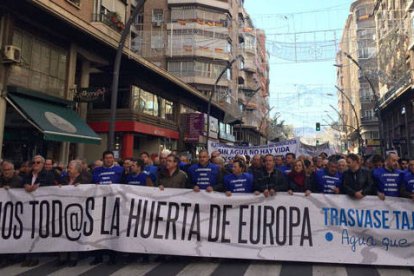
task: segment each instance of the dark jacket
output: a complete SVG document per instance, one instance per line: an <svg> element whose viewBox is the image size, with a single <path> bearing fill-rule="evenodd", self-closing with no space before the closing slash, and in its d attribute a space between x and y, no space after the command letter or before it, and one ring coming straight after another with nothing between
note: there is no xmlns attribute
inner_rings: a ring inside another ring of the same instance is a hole
<svg viewBox="0 0 414 276"><path fill-rule="evenodd" d="M36 180L35 180L34 184L40 184L40 186L53 186L55 182L55 178L53 173L49 171L49 172L43 169L38 175ZM28 184L31 185L32 183L32 178L33 176L31 171L30 173L25 176L23 185L24 184Z"/></svg>
<svg viewBox="0 0 414 276"><path fill-rule="evenodd" d="M287 177L288 179L288 186L289 186L288 190L292 190L294 192L303 192L308 191L306 190L312 191L312 177L305 174L304 183L304 185L302 186L295 182L293 178L291 173L289 173Z"/></svg>
<svg viewBox="0 0 414 276"><path fill-rule="evenodd" d="M363 195L376 195L376 189L373 181L372 176L370 171L366 169L361 168L355 172L353 172L349 169L343 173L343 184L342 186L343 192L353 197L356 192L361 191Z"/></svg>
<svg viewBox="0 0 414 276"><path fill-rule="evenodd" d="M224 186L224 177L229 174L230 174L224 167L220 167L219 170L217 185L213 187L214 191L220 192L224 192L225 191Z"/></svg>
<svg viewBox="0 0 414 276"><path fill-rule="evenodd" d="M161 185L167 188L167 187L172 188L186 188L187 185L188 187L188 178L186 173L182 171L177 168L175 172L174 172L172 176L169 175L168 170L164 169L158 172L156 182L156 186L160 186Z"/></svg>
<svg viewBox="0 0 414 276"><path fill-rule="evenodd" d="M260 172L256 172L254 176L254 191L258 191L262 192L267 189L269 190L273 189L277 192L286 192L289 188L288 183L286 179L283 175L281 171L275 169L270 173L269 173L265 170L261 170Z"/></svg>
<svg viewBox="0 0 414 276"><path fill-rule="evenodd" d="M0 177L0 187L2 188L6 186L7 186L11 188L22 188L23 186L23 181L21 177L17 175L12 175L14 176L10 178L6 178L3 176Z"/></svg>

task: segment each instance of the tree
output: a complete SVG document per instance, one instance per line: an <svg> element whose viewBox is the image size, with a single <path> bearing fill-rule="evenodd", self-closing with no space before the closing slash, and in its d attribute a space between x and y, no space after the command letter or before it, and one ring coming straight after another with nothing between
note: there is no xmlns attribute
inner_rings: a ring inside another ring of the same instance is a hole
<svg viewBox="0 0 414 276"><path fill-rule="evenodd" d="M285 125L285 120L280 120L280 118L281 114L277 112L270 121L268 127L268 140L274 142L281 141L293 138L294 134L293 127L289 125Z"/></svg>

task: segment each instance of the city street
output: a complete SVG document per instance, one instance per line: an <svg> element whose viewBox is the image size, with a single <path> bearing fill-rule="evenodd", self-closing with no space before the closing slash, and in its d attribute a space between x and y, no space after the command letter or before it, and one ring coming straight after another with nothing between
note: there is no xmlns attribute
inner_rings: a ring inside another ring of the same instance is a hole
<svg viewBox="0 0 414 276"><path fill-rule="evenodd" d="M186 260L163 262L151 262L144 264L136 262L127 264L120 262L119 264L111 266L106 264L101 264L94 266L89 266L90 258L81 260L76 267L56 267L56 258L48 257L42 257L39 265L33 268L28 268L22 267L18 264L7 267L0 270L0 275L28 275L32 276L41 275L77 275L90 276L97 275L101 276L106 275L161 275L165 276L172 275L196 275L200 276L213 275L273 275L290 276L288 275L315 276L326 276L330 275L343 276L349 275L356 276L360 275L363 276L408 276L414 274L409 268L399 267L387 267L369 266L351 265L317 264L308 263L253 261L227 260L206 260L193 258Z"/></svg>

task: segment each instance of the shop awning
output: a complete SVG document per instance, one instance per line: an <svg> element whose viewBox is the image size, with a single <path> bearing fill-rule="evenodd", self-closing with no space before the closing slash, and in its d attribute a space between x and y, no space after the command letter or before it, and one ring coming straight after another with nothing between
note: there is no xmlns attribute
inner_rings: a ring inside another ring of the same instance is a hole
<svg viewBox="0 0 414 276"><path fill-rule="evenodd" d="M37 129L44 134L44 139L56 141L77 143L100 144L101 138L72 110L66 106L65 106L42 100L8 93L7 100L16 110L19 113L30 123Z"/></svg>

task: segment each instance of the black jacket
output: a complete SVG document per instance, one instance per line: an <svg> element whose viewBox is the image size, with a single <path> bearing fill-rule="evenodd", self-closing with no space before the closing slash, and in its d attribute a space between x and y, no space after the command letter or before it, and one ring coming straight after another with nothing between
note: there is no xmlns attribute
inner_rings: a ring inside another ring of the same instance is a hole
<svg viewBox="0 0 414 276"><path fill-rule="evenodd" d="M270 174L265 170L257 171L254 175L254 191L258 191L262 192L267 189L269 190L272 189L276 191L277 192L285 192L287 191L289 187L286 179L280 171L276 169L274 169Z"/></svg>
<svg viewBox="0 0 414 276"><path fill-rule="evenodd" d="M292 190L294 192L306 192L307 190L312 191L312 177L307 175L305 175L304 185L302 186L298 185L290 174L289 173L287 177L288 179L288 186L289 186L288 190Z"/></svg>
<svg viewBox="0 0 414 276"><path fill-rule="evenodd" d="M36 180L35 180L34 184L40 184L40 186L53 186L55 183L55 178L54 174L50 171L49 172L43 169L44 170L40 171L38 175ZM24 184L28 184L31 185L32 183L32 178L33 176L31 171L30 173L25 176L23 185Z"/></svg>
<svg viewBox="0 0 414 276"><path fill-rule="evenodd" d="M4 186L8 186L11 188L22 188L23 186L22 182L22 178L21 177L17 175L14 175L10 178L6 178L3 176L0 177L0 187L3 188Z"/></svg>
<svg viewBox="0 0 414 276"><path fill-rule="evenodd" d="M361 191L363 195L376 195L376 189L372 177L371 173L368 169L361 168L355 172L353 172L349 169L343 173L343 184L342 186L343 192L353 197L356 192Z"/></svg>

